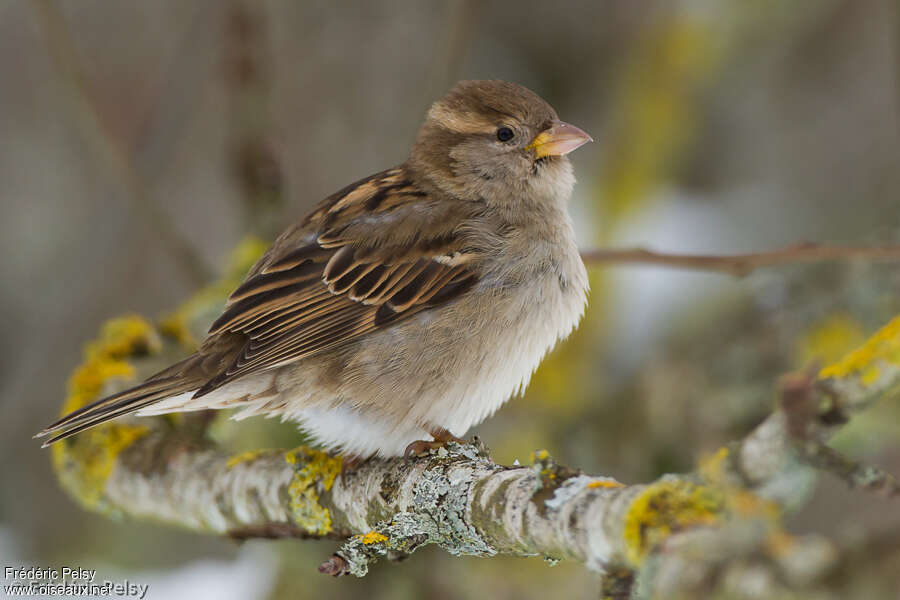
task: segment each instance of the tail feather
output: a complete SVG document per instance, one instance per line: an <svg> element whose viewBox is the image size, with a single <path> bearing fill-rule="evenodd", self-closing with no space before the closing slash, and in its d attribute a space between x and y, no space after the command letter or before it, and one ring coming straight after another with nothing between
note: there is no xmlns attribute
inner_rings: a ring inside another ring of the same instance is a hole
<svg viewBox="0 0 900 600"><path fill-rule="evenodd" d="M174 395L195 389L198 385L181 377L166 377L147 381L134 387L98 400L66 415L40 432L34 437L43 437L55 433L56 435L44 443L43 447L120 416L132 413L152 404Z"/></svg>
<svg viewBox="0 0 900 600"><path fill-rule="evenodd" d="M118 417L128 414L156 401L156 398L146 401L140 402L132 406L125 407L116 411L108 413L91 420L80 422L49 439L42 444L42 448L48 447L54 443L72 436L85 430Z"/></svg>

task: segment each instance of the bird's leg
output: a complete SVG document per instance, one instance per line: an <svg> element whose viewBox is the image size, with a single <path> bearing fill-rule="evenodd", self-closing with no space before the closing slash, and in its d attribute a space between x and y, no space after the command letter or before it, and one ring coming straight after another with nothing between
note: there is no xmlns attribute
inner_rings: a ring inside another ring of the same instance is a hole
<svg viewBox="0 0 900 600"><path fill-rule="evenodd" d="M357 455L349 454L342 455L341 476L343 477L348 473L354 470L368 459Z"/></svg>
<svg viewBox="0 0 900 600"><path fill-rule="evenodd" d="M466 444L465 440L455 436L444 428L429 428L428 431L433 437L434 441L427 441L421 440L410 443L405 450L404 455L407 458L417 457L426 454L428 451L442 447L448 443L452 442L462 444Z"/></svg>
<svg viewBox="0 0 900 600"><path fill-rule="evenodd" d="M429 429L429 433L434 437L435 441L441 442L441 445L451 442L462 444L468 443L462 438L455 436L445 429L441 428Z"/></svg>

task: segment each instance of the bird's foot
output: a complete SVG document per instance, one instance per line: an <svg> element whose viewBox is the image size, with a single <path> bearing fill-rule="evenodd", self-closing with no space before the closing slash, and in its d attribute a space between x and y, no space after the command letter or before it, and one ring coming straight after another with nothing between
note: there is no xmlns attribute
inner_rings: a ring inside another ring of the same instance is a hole
<svg viewBox="0 0 900 600"><path fill-rule="evenodd" d="M404 455L405 458L413 458L423 456L432 450L438 449L451 442L461 444L468 443L463 439L455 436L445 429L437 428L428 432L434 437L434 441L419 440L411 443L405 448Z"/></svg>
<svg viewBox="0 0 900 600"><path fill-rule="evenodd" d="M343 478L349 473L353 471L368 460L368 458L364 458L356 455L349 455L342 455L342 462L340 475Z"/></svg>

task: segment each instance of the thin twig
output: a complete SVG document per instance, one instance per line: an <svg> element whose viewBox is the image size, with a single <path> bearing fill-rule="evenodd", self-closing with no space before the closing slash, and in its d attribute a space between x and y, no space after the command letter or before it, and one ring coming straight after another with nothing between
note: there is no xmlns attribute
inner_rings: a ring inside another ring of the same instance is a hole
<svg viewBox="0 0 900 600"><path fill-rule="evenodd" d="M810 441L803 445L803 458L805 462L821 470L832 473L844 481L853 489L863 489L888 498L895 498L900 497L900 485L894 476L872 465L865 465L846 456L822 442Z"/></svg>
<svg viewBox="0 0 900 600"><path fill-rule="evenodd" d="M582 251L582 259L589 265L643 264L695 270L719 272L741 277L759 268L771 266L796 263L808 263L862 259L873 261L900 261L900 245L870 246L841 246L810 243L801 243L775 250L755 253L728 255L703 255L662 253L641 248L619 249L591 249Z"/></svg>
<svg viewBox="0 0 900 600"><path fill-rule="evenodd" d="M256 3L234 0L227 11L223 43L223 72L229 103L229 167L243 197L250 232L265 238L274 238L280 228L276 216L283 202L283 178L279 160L269 139L271 126L268 105L271 83L268 49L268 26L262 9Z"/></svg>
<svg viewBox="0 0 900 600"><path fill-rule="evenodd" d="M93 143L105 153L110 164L118 173L128 190L134 206L154 227L176 259L178 265L195 285L206 284L212 277L212 271L190 243L178 232L167 215L148 197L141 179L131 163L128 154L104 118L90 89L73 40L63 17L53 0L33 0L32 4L47 47L47 51L61 78L69 85L85 132Z"/></svg>
<svg viewBox="0 0 900 600"><path fill-rule="evenodd" d="M781 379L781 408L786 418L786 433L793 442L800 456L804 462L820 470L832 473L847 483L851 488L871 491L886 497L900 497L900 483L890 474L876 467L863 464L844 455L828 445L816 435L817 429L820 433L824 423L816 416L821 406L816 397L816 378L817 368L811 368L804 372L791 374Z"/></svg>

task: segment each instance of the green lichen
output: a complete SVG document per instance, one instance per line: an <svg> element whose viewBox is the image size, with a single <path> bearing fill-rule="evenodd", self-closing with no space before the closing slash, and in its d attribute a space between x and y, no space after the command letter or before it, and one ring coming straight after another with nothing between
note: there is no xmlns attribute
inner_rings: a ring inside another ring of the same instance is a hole
<svg viewBox="0 0 900 600"><path fill-rule="evenodd" d="M332 519L330 511L319 502L319 491L329 491L342 468L343 458L333 457L321 451L305 447L299 447L284 454L286 462L294 467L295 472L288 489L291 501L291 511L294 522L304 530L313 535L324 536L332 531Z"/></svg>
<svg viewBox="0 0 900 600"><path fill-rule="evenodd" d="M139 316L131 315L109 320L102 326L99 337L85 346L84 361L72 374L68 383L68 393L60 413L65 414L78 409L100 397L109 383L115 379L131 380L136 372L127 359L139 355L159 352L162 345L152 325ZM147 433L148 428L114 421L98 426L55 444L51 451L53 466L64 489L84 507L93 510L104 510L103 496L105 485L121 452Z"/></svg>

